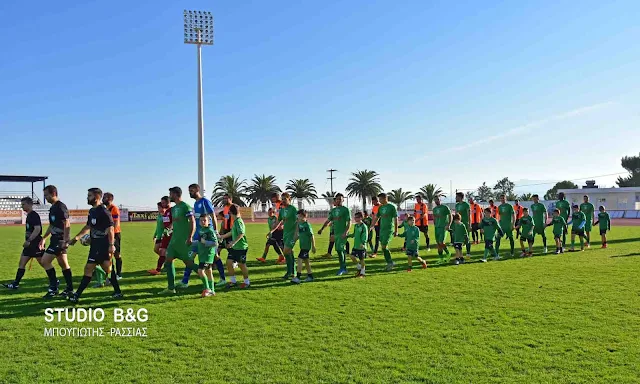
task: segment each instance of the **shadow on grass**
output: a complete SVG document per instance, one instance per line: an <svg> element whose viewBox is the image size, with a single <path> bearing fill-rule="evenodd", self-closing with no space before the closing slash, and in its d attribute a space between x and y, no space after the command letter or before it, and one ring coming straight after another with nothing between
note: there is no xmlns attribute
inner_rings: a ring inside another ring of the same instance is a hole
<svg viewBox="0 0 640 384"><path fill-rule="evenodd" d="M635 252L637 253L632 253L624 255L614 255L610 257L612 258L627 257L640 256L640 252Z"/></svg>

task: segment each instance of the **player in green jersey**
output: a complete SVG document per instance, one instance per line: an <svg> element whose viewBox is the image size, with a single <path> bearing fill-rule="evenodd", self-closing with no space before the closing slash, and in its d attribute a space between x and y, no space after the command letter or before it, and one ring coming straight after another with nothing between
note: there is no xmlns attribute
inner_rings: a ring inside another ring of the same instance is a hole
<svg viewBox="0 0 640 384"><path fill-rule="evenodd" d="M249 288L251 283L248 274L248 270L246 264L246 260L248 249L248 243L246 235L245 225L240 215L238 205L232 204L229 208L229 213L231 217L232 224L231 231L219 237L221 240L230 239L226 244L228 251L228 256L226 261L227 271L230 280L225 287L229 289L237 285L234 266L237 263L243 275L243 283L239 284L241 289Z"/></svg>
<svg viewBox="0 0 640 384"><path fill-rule="evenodd" d="M565 192L559 192L558 195L558 200L555 205L556 208L560 210L560 216L562 216L567 223L571 214L571 205L566 199ZM562 234L562 240L563 252L566 245L566 238L567 232Z"/></svg>
<svg viewBox="0 0 640 384"><path fill-rule="evenodd" d="M487 257L490 253L494 256L494 260L498 260L501 258L496 251L493 244L496 237L496 232L500 237L503 233L502 230L497 220L493 216L493 210L489 207L484 210L484 216L480 224L480 231L484 234L485 248L484 254L482 262L487 262Z"/></svg>
<svg viewBox="0 0 640 384"><path fill-rule="evenodd" d="M401 224L399 224L398 229L401 229L406 230L408 218L411 216L407 213L406 213L403 218ZM402 246L401 251L404 252L406 251L406 239L405 239Z"/></svg>
<svg viewBox="0 0 640 384"><path fill-rule="evenodd" d="M522 252L521 257L529 256L530 258L532 255L532 248L534 243L534 239L535 221L533 217L529 215L529 208L522 208L523 215L519 221L517 228L521 233L520 239L519 237ZM525 250L525 240L528 244L528 250Z"/></svg>
<svg viewBox="0 0 640 384"><path fill-rule="evenodd" d="M506 202L506 195L502 194L500 197L500 201L501 203L498 207L499 220L500 226L503 231L505 235L509 240L510 244L510 256L513 257L514 255L515 243L513 235L513 231L515 226L516 215L512 206ZM501 237L498 237L496 244L496 251L499 255L501 242Z"/></svg>
<svg viewBox="0 0 640 384"><path fill-rule="evenodd" d="M279 259L284 257L284 256L280 247L280 244L282 240L282 235L281 231L278 231L276 227L278 223L278 219L273 208L269 208L268 213L267 223L269 231L267 235L267 240L264 251L263 256L255 259L262 263L266 263L266 260L269 249L270 246L274 248L279 257Z"/></svg>
<svg viewBox="0 0 640 384"><path fill-rule="evenodd" d="M334 208L331 210L327 219L317 234L321 235L324 229L331 222L335 238L335 248L338 254L339 264L339 270L336 275L340 276L347 273L346 258L346 241L351 225L351 215L349 209L342 205L344 197L341 193L335 194L334 203Z"/></svg>
<svg viewBox="0 0 640 384"><path fill-rule="evenodd" d="M466 227L467 233L471 233L471 223L470 225L471 217L471 209L470 204L463 200L465 196L463 192L457 192L455 197L456 201L455 208L456 213L460 214L461 219L461 223ZM467 235L466 250L466 256L470 258L471 248L471 244L470 240Z"/></svg>
<svg viewBox="0 0 640 384"><path fill-rule="evenodd" d="M545 230L547 226L548 214L547 209L545 205L539 202L539 197L536 193L532 197L533 202L534 202L531 206L530 211L532 215L534 223L534 235L538 234L542 236L544 250L542 251L546 254L548 252L547 245L547 240Z"/></svg>
<svg viewBox="0 0 640 384"><path fill-rule="evenodd" d="M405 238L406 246L406 250L405 252L408 258L408 268L407 272L412 272L412 260L415 256L421 264L423 269L427 268L427 262L420 257L418 252L419 246L420 229L415 225L415 218L412 216L408 216L406 219L406 224L404 227L404 232L398 236Z"/></svg>
<svg viewBox="0 0 640 384"><path fill-rule="evenodd" d="M369 233L369 227L364 222L363 215L361 212L357 212L354 216L355 225L352 233L347 236L354 239L354 245L350 255L351 259L356 265L357 272L356 273L356 277L364 278L365 274L366 274L365 269L366 245L368 241Z"/></svg>
<svg viewBox="0 0 640 384"><path fill-rule="evenodd" d="M462 255L462 244L469 244L469 239L468 232L469 234L468 226L463 223L460 213L456 212L453 216L453 222L451 228L452 240L456 256L455 259L455 264L458 265L464 263L464 259ZM458 196L455 197L458 199Z"/></svg>
<svg viewBox="0 0 640 384"><path fill-rule="evenodd" d="M382 247L386 264L386 271L391 271L395 265L392 259L389 246L393 237L397 236L398 232L398 215L396 207L392 204L388 202L388 198L385 192L378 194L378 198L381 204L378 209L378 213L373 216L373 226L380 225L380 243Z"/></svg>
<svg viewBox="0 0 640 384"><path fill-rule="evenodd" d="M176 204L171 208L172 226L172 236L166 251L165 270L167 274L168 287L159 294L175 294L175 266L173 262L176 259L183 261L186 267L193 269L197 269L194 263L191 250L192 240L196 229L196 225L192 209L187 203L182 200L182 191L180 187L174 187L169 189L170 200Z"/></svg>
<svg viewBox="0 0 640 384"><path fill-rule="evenodd" d="M580 209L578 205L574 204L572 207L573 211L570 222L566 225L572 224L571 235L571 252L575 251L575 240L576 234L580 239L581 251L584 251L584 238L585 234L584 230L587 220L585 214Z"/></svg>
<svg viewBox="0 0 640 384"><path fill-rule="evenodd" d="M603 205L599 207L598 219L594 225L599 225L599 229L601 237L602 243L602 248L607 248L607 231L611 229L611 220L609 215L606 211L606 209Z"/></svg>
<svg viewBox="0 0 640 384"><path fill-rule="evenodd" d="M437 244L438 252L439 258L440 256L439 264L447 262L450 256L450 253L446 245L446 233L450 230L451 218L451 212L447 205L442 205L439 195L434 198L435 206L432 211L433 217L434 217L435 237Z"/></svg>
<svg viewBox="0 0 640 384"><path fill-rule="evenodd" d="M301 208L297 213L297 224L295 237L299 242L300 250L297 262L297 275L290 281L295 284L300 284L301 282L300 278L302 273L302 266L305 266L307 273L307 278L303 281L307 282L311 282L314 280L310 264L309 254L311 251L314 255L316 252L315 240L312 227L307 220L307 211Z"/></svg>
<svg viewBox="0 0 640 384"><path fill-rule="evenodd" d="M293 253L293 248L295 244L295 233L297 225L297 209L291 205L291 196L288 192L284 192L281 197L282 200L278 216L278 223L275 228L283 227L283 234L284 252L286 261L287 271L283 278L285 280L295 277L295 265ZM274 228L270 233L276 232Z"/></svg>
<svg viewBox="0 0 640 384"><path fill-rule="evenodd" d="M204 289L201 295L203 297L215 296L214 286L213 282L212 265L215 261L215 258L217 254L217 235L213 227L209 226L210 220L209 215L204 215L199 218L200 224L198 245L198 268L197 272L203 284Z"/></svg>
<svg viewBox="0 0 640 384"><path fill-rule="evenodd" d="M554 238L556 245L556 250L555 254L559 254L564 252L562 240L562 236L567 232L567 225L566 220L562 217L559 209L555 208L553 212L553 217L551 221L547 226L553 226L553 232Z"/></svg>
<svg viewBox="0 0 640 384"><path fill-rule="evenodd" d="M591 240L590 233L591 233L594 220L595 207L589 200L589 196L585 195L583 197L583 202L580 206L580 211L584 213L586 217L586 223L584 228L586 239L586 247L590 249L590 238Z"/></svg>

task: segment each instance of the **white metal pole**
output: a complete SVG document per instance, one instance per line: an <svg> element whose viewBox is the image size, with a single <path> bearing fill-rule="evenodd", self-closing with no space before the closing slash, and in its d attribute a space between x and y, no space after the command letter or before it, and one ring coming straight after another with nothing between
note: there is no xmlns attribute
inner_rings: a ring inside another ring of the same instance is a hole
<svg viewBox="0 0 640 384"><path fill-rule="evenodd" d="M198 109L198 183L202 192L202 196L206 196L205 164L204 147L204 137L203 114L202 76L201 44L197 44L197 63L198 83L197 87ZM200 35L200 31L198 31L198 35Z"/></svg>

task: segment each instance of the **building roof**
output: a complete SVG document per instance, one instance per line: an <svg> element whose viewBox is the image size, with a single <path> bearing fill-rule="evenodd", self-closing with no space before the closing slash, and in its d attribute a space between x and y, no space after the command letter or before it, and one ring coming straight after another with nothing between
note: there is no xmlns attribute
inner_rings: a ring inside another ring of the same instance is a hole
<svg viewBox="0 0 640 384"><path fill-rule="evenodd" d="M590 195L588 194L607 193L636 193L640 192L640 187L625 187L621 188L593 188L571 189L559 189L558 192L563 192L566 194L583 194Z"/></svg>
<svg viewBox="0 0 640 384"><path fill-rule="evenodd" d="M31 183L43 181L47 180L49 178L46 176L26 176L4 175L0 175L0 182L16 182Z"/></svg>

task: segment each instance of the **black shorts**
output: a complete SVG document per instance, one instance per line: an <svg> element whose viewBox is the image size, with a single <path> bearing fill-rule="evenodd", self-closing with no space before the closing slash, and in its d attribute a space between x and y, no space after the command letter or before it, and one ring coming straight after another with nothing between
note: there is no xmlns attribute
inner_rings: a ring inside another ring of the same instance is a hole
<svg viewBox="0 0 640 384"><path fill-rule="evenodd" d="M600 235L602 236L606 235L607 231L606 229L603 230L602 228L600 231Z"/></svg>
<svg viewBox="0 0 640 384"><path fill-rule="evenodd" d="M363 260L366 256L366 250L364 249L359 250L357 249L352 249L351 255L358 258L359 260Z"/></svg>
<svg viewBox="0 0 640 384"><path fill-rule="evenodd" d="M492 240L485 240L485 249L492 249L493 247L493 245L494 241Z"/></svg>
<svg viewBox="0 0 640 384"><path fill-rule="evenodd" d="M523 241L527 241L529 245L532 245L534 242L534 235L532 236L527 236L523 235L519 238Z"/></svg>
<svg viewBox="0 0 640 384"><path fill-rule="evenodd" d="M454 249L458 250L462 250L463 244L464 243L456 242L454 243L453 244Z"/></svg>
<svg viewBox="0 0 640 384"><path fill-rule="evenodd" d="M59 256L67 253L66 248L60 247L60 243L63 239L61 236L53 235L50 240L49 245L44 252L50 254L57 256Z"/></svg>
<svg viewBox="0 0 640 384"><path fill-rule="evenodd" d="M228 259L226 260L231 260L241 264L246 264L247 250L248 249L242 250L228 249Z"/></svg>
<svg viewBox="0 0 640 384"><path fill-rule="evenodd" d="M210 263L204 263L202 262L198 264L198 268L201 269L208 269L210 268L212 264Z"/></svg>
<svg viewBox="0 0 640 384"><path fill-rule="evenodd" d="M420 232L424 233L428 231L428 225L421 225L416 227L418 228Z"/></svg>
<svg viewBox="0 0 640 384"><path fill-rule="evenodd" d="M304 250L302 249L299 251L298 258L304 260L309 259L309 250Z"/></svg>
<svg viewBox="0 0 640 384"><path fill-rule="evenodd" d="M514 226L515 227L519 226L520 224L520 219L516 219Z"/></svg>
<svg viewBox="0 0 640 384"><path fill-rule="evenodd" d="M92 239L92 240L87 261L87 264L101 264L106 261L110 261L109 252L109 244L107 240L100 241L99 239Z"/></svg>
<svg viewBox="0 0 640 384"><path fill-rule="evenodd" d="M115 251L114 256L118 256L120 255L121 247L121 233L115 233L114 235L114 239Z"/></svg>
<svg viewBox="0 0 640 384"><path fill-rule="evenodd" d="M41 250L39 245L40 243L40 239L35 239L37 240L32 241L28 247L24 248L23 249L21 256L28 257L33 257L37 258L41 257L44 253L44 250Z"/></svg>
<svg viewBox="0 0 640 384"><path fill-rule="evenodd" d="M572 228L571 233L575 235L581 236L581 237L585 235L585 233L584 229L577 229L573 230Z"/></svg>
<svg viewBox="0 0 640 384"><path fill-rule="evenodd" d="M472 231L476 232L479 231L479 223L474 223L470 225L472 226L471 227Z"/></svg>

